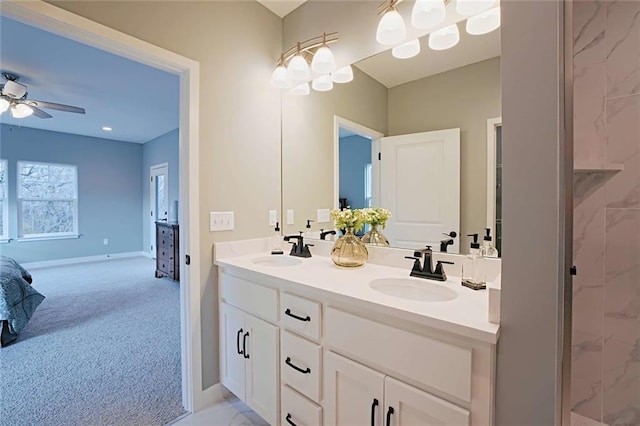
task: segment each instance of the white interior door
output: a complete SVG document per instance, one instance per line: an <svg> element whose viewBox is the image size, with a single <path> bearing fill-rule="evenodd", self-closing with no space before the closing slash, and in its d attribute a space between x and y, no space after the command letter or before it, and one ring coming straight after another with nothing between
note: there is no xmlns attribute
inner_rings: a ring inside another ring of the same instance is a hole
<svg viewBox="0 0 640 426"><path fill-rule="evenodd" d="M380 183L380 205L390 210L393 214L384 231L392 246L414 249L430 245L437 251L444 234L453 231L459 233L460 177L460 128L381 138ZM447 251L459 254L459 237Z"/></svg>
<svg viewBox="0 0 640 426"><path fill-rule="evenodd" d="M168 221L168 189L169 185L168 178L168 164L164 163L159 165L152 166L150 169L150 243L149 249L151 254L155 259L156 230L155 221Z"/></svg>

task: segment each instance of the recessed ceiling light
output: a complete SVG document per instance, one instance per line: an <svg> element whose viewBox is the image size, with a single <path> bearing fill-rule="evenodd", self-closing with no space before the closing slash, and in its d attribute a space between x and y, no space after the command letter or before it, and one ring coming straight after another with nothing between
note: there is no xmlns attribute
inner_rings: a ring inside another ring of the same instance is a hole
<svg viewBox="0 0 640 426"><path fill-rule="evenodd" d="M103 129L101 130L106 131L112 131L113 129L111 127L105 126L101 128Z"/></svg>

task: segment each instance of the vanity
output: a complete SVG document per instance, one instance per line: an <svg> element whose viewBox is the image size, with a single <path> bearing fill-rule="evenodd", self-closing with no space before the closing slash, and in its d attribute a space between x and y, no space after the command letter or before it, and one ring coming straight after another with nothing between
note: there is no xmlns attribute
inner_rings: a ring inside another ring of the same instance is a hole
<svg viewBox="0 0 640 426"><path fill-rule="evenodd" d="M311 258L269 255L269 239L259 239L215 244L214 257L218 268L220 316L220 382L271 425L488 425L493 424L496 353L500 325L488 322L487 291L474 291L460 285L460 256L437 254L439 260L459 260L455 265L449 265L446 283L409 277L410 265L404 260L407 250L375 247L370 249L369 262L361 268L347 269L335 267L328 255L333 242L315 240ZM499 259L493 267L499 275Z"/></svg>

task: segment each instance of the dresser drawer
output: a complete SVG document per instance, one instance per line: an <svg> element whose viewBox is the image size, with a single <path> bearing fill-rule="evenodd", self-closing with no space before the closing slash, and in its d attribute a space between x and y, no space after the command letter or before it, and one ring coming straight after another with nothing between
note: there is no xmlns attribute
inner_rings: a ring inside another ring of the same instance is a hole
<svg viewBox="0 0 640 426"><path fill-rule="evenodd" d="M174 272L174 264L173 260L170 260L158 258L157 261L157 268L158 270L167 274L171 276L173 276Z"/></svg>
<svg viewBox="0 0 640 426"><path fill-rule="evenodd" d="M174 237L174 231L173 227L159 226L157 228L157 232L160 237L164 237L166 238L173 239Z"/></svg>
<svg viewBox="0 0 640 426"><path fill-rule="evenodd" d="M321 304L316 302L292 295L284 293L281 296L281 314L282 322L285 328L312 339L318 341L320 340L322 334L321 329L322 320L321 315Z"/></svg>
<svg viewBox="0 0 640 426"><path fill-rule="evenodd" d="M322 376L321 365L321 346L308 341L291 333L284 331L281 335L281 377L282 381L314 401L319 402L321 394L321 380Z"/></svg>
<svg viewBox="0 0 640 426"><path fill-rule="evenodd" d="M222 273L220 277L221 298L226 302L258 317L264 319L273 323L277 323L278 307L278 291L265 287L228 274Z"/></svg>
<svg viewBox="0 0 640 426"><path fill-rule="evenodd" d="M157 252L157 257L169 261L173 261L174 259L175 251L173 247L169 248L165 247L158 247Z"/></svg>
<svg viewBox="0 0 640 426"><path fill-rule="evenodd" d="M281 389L281 425L286 426L293 424L300 426L322 426L322 408L306 399L284 384Z"/></svg>
<svg viewBox="0 0 640 426"><path fill-rule="evenodd" d="M407 379L414 380L467 402L471 401L471 383L472 349L458 346L433 338L416 334L354 315L329 307L326 311L326 343L331 348L369 363L376 367L389 370Z"/></svg>
<svg viewBox="0 0 640 426"><path fill-rule="evenodd" d="M158 236L158 250L164 249L167 251L173 251L174 249L174 241L173 237L162 237Z"/></svg>

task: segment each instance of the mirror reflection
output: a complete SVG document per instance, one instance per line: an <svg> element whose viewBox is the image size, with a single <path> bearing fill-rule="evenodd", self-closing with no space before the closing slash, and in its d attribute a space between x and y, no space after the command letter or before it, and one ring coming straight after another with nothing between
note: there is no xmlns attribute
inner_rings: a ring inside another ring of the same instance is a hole
<svg viewBox="0 0 640 426"><path fill-rule="evenodd" d="M383 207L393 214L382 231L393 247L418 248L427 245L453 253L467 253L472 239L466 235L477 233L481 243L486 228L490 228L494 243L500 251L501 213L500 193L501 181L501 127L500 30L481 36L468 36L462 28L460 43L452 49L437 51L428 49L426 37L420 40L422 50L417 56L407 59L394 58L390 50L353 64L354 80L348 84L336 85L331 92L312 92L307 96L283 95L283 228L285 235L307 230L307 236L318 235L320 229L333 229L326 210L348 206L352 208ZM311 219L311 234L304 225Z"/></svg>

